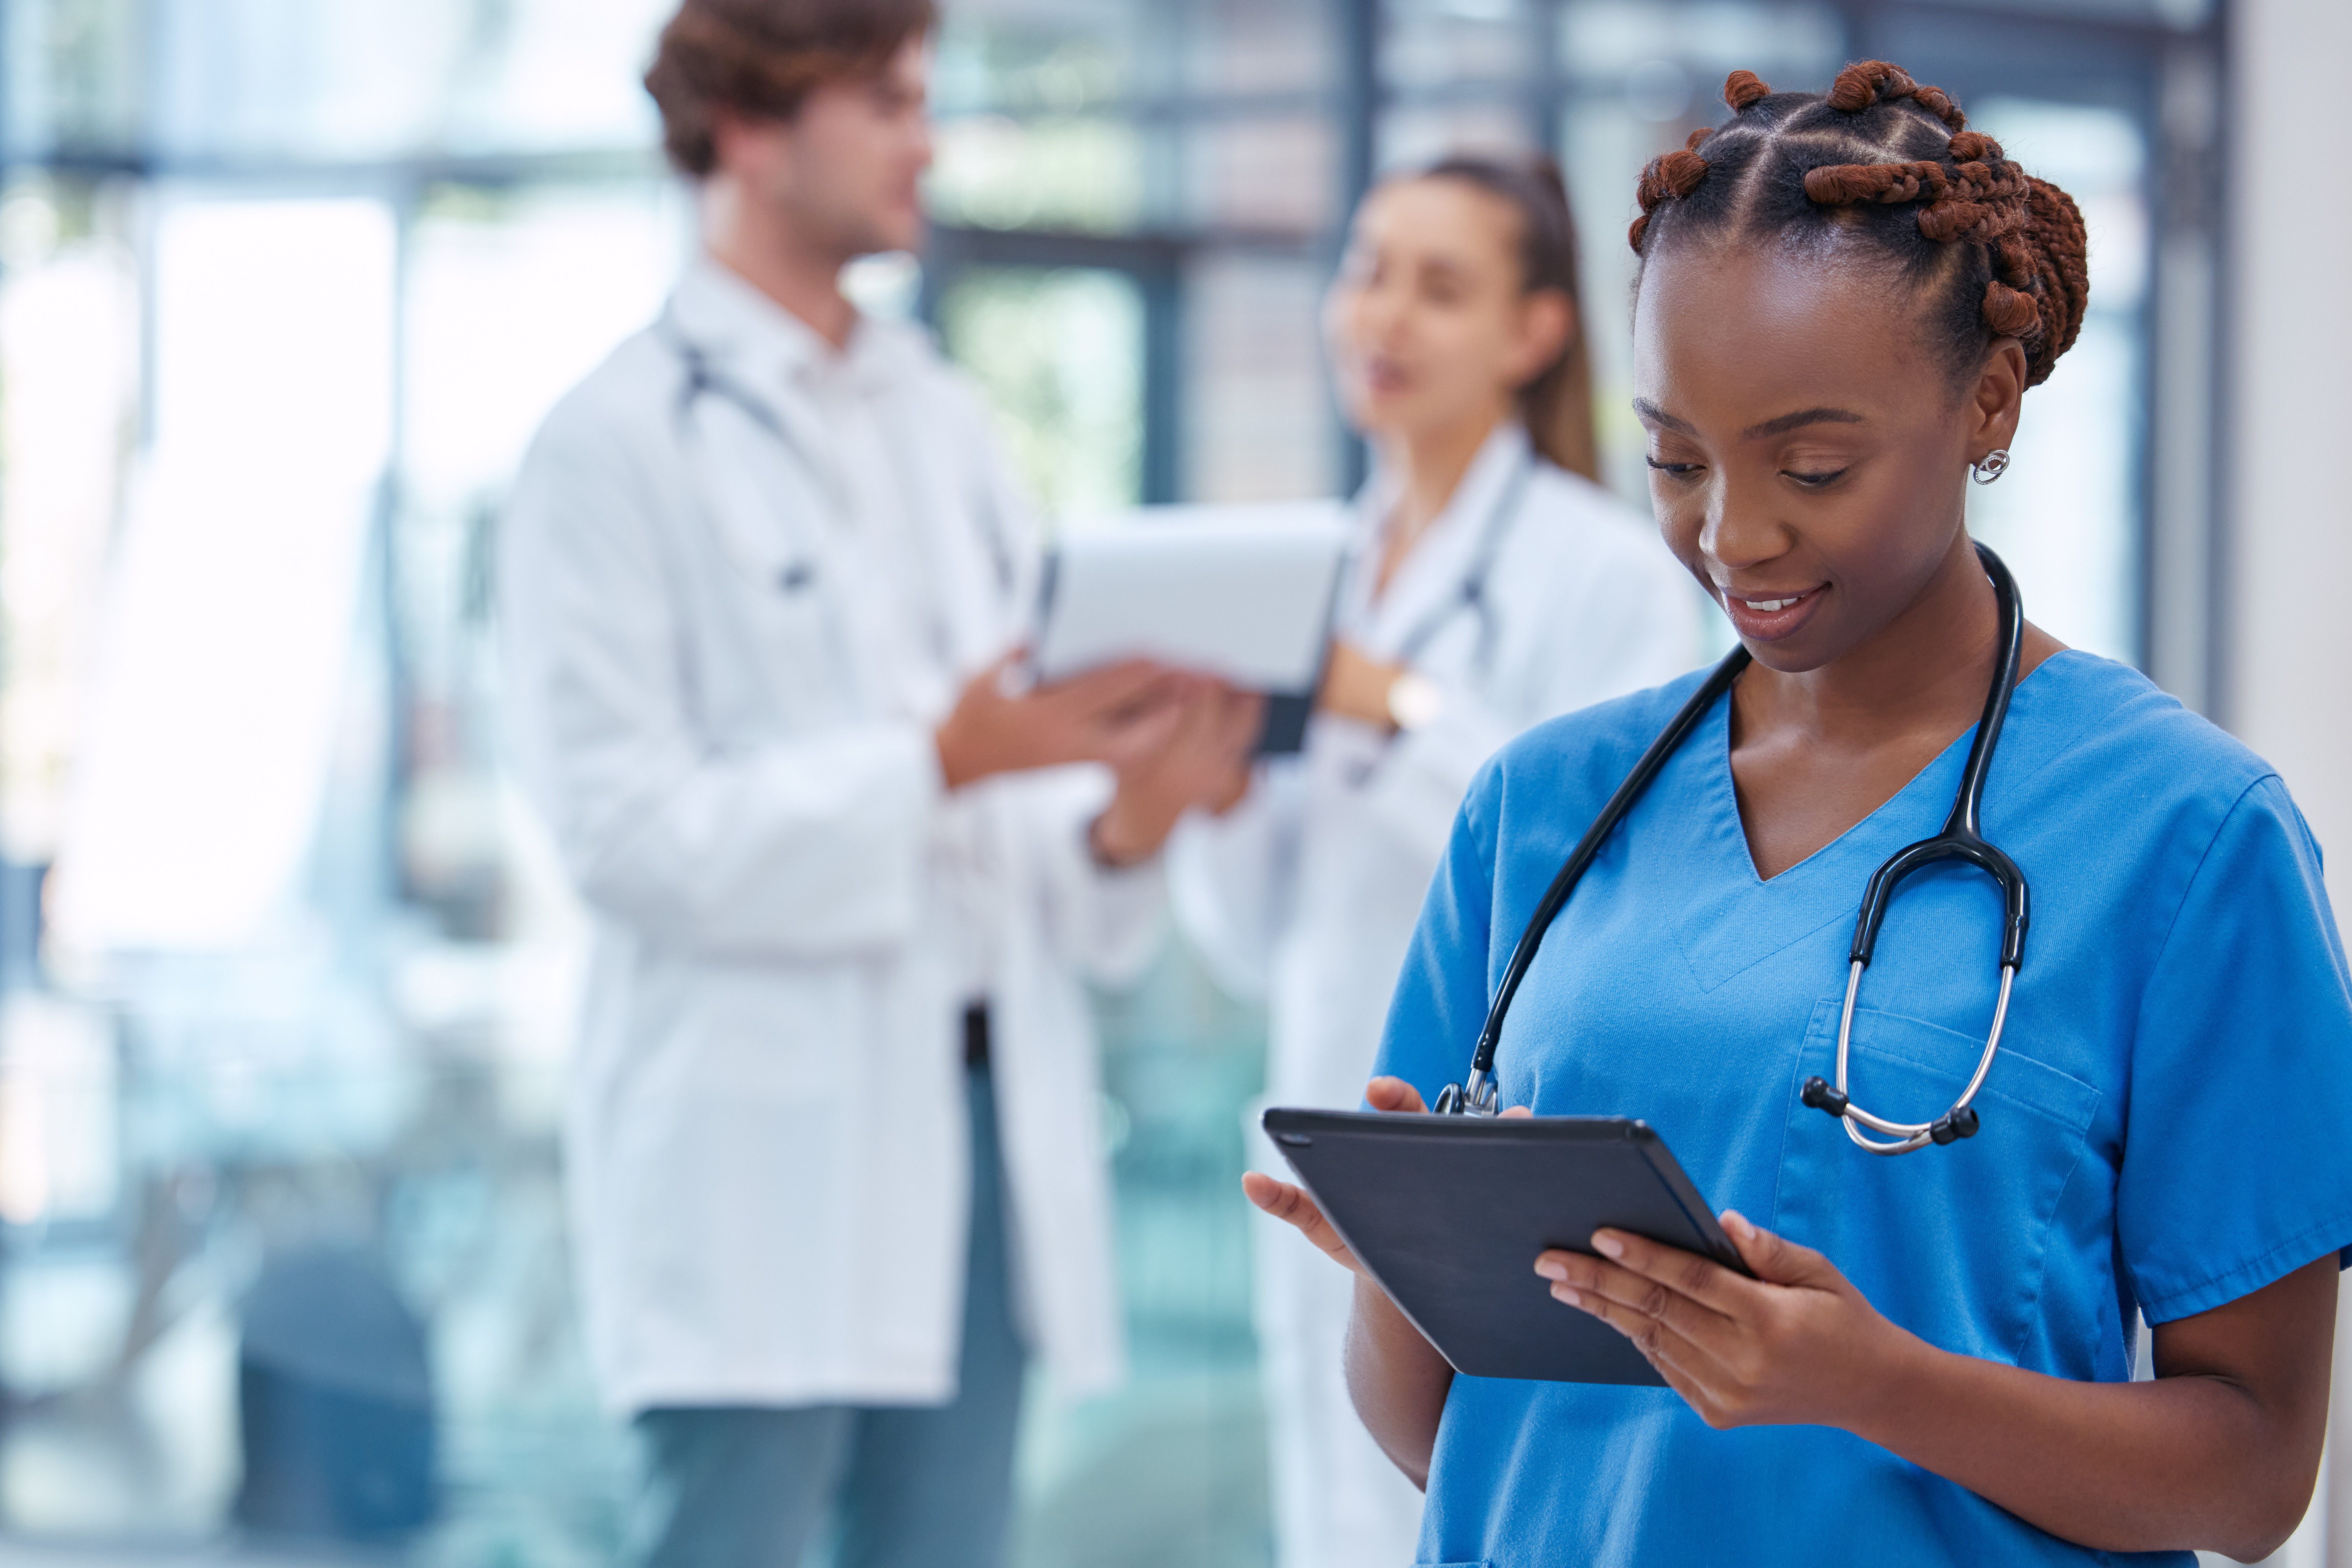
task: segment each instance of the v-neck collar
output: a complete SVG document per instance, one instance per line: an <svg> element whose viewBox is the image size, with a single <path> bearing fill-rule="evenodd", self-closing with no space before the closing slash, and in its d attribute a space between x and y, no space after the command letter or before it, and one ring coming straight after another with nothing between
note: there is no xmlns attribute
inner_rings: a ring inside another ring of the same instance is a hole
<svg viewBox="0 0 2352 1568"><path fill-rule="evenodd" d="M1903 847L1940 830L1978 727L1973 723L1879 806L1829 842L1769 880L1759 877L1740 816L1730 758L1730 691L1725 691L1676 761L1692 810L1689 821L1666 829L1691 835L1700 875L1694 878L1675 925L1676 941L1701 991L1707 993L1830 925L1855 920L1871 872ZM2017 785L2043 762L2039 737L2019 733L2032 729L2038 708L2036 677L2069 655L2062 650L2030 673L2017 689L1987 792Z"/></svg>

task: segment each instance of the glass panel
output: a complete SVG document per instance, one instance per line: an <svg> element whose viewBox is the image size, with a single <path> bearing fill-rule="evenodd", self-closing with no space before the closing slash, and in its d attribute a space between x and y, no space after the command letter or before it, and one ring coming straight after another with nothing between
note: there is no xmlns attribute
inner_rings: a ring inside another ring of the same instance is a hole
<svg viewBox="0 0 2352 1568"><path fill-rule="evenodd" d="M947 351L979 382L1017 474L1046 517L1055 518L1130 507L1141 498L1143 318L1142 292L1132 278L1105 268L988 268L967 269L946 289L937 312Z"/></svg>
<svg viewBox="0 0 2352 1568"><path fill-rule="evenodd" d="M943 118L976 112L1066 114L1105 108L1137 96L1155 84L1149 73L1167 67L1145 44L1171 20L1153 17L1159 8L1122 0L1072 5L1066 0L976 0L947 8L939 35L933 97Z"/></svg>
<svg viewBox="0 0 2352 1568"><path fill-rule="evenodd" d="M1919 0L1926 5L1948 4L1982 9L2026 11L2040 16L2059 16L2089 20L2157 25L2179 30L2193 30L2205 25L2215 14L2215 0Z"/></svg>
<svg viewBox="0 0 2352 1568"><path fill-rule="evenodd" d="M1196 262L1187 277L1186 387L1182 426L1186 437L1185 497L1203 502L1306 499L1331 494L1338 489L1339 445L1324 374L1318 321L1326 268L1316 261L1234 252Z"/></svg>
<svg viewBox="0 0 2352 1568"><path fill-rule="evenodd" d="M20 866L42 866L53 859L62 827L75 741L90 689L95 614L108 549L123 504L126 456L138 437L140 347L137 261L127 240L126 191L33 178L16 183L0 204L0 617L8 679L0 691L0 856Z"/></svg>
<svg viewBox="0 0 2352 1568"><path fill-rule="evenodd" d="M1130 1358L1130 1379L1118 1393L1074 1406L1053 1403L1050 1388L1025 1422L1021 1465L1023 1503L1015 1559L1022 1568L1093 1568L1108 1563L1171 1568L1255 1568L1273 1561L1264 1418L1258 1396L1250 1310L1248 1211L1234 1196L1244 1169L1245 1111L1263 1088L1264 1022L1261 1013L1225 999L1188 950L1175 947L1138 990L1097 1004Z"/></svg>
<svg viewBox="0 0 2352 1568"><path fill-rule="evenodd" d="M1452 87L1461 83L1520 80L1539 72L1542 61L1539 8L1534 0L1385 0L1380 68L1383 81L1397 90Z"/></svg>
<svg viewBox="0 0 2352 1568"><path fill-rule="evenodd" d="M1537 147L1536 120L1529 110L1505 100L1437 105L1417 105L1391 110L1381 117L1376 153L1377 168L1382 173L1413 169L1454 153L1479 153L1505 157L1523 156Z"/></svg>
<svg viewBox="0 0 2352 1568"><path fill-rule="evenodd" d="M70 953L233 949L298 921L299 884L332 762L368 537L390 442L394 224L383 204L358 199L257 202L165 196L155 221L151 452L115 564L100 663L107 678L92 697L51 907L58 941Z"/></svg>
<svg viewBox="0 0 2352 1568"><path fill-rule="evenodd" d="M1834 11L1813 5L1635 4L1629 0L1571 0L1560 11L1559 60L1573 85L1561 111L1561 161L1579 227L1603 474L1612 487L1641 508L1649 504L1643 437L1632 414L1630 301L1634 259L1623 236L1638 209L1633 197L1640 171L1651 157L1682 145L1691 131L1727 117L1718 91L1728 70L1743 67L1792 86L1824 87L1843 63L1846 46Z"/></svg>
<svg viewBox="0 0 2352 1568"><path fill-rule="evenodd" d="M1328 90L1335 85L1338 49L1332 35L1332 6L1320 0L1196 0L1183 10L1187 26L1187 89L1208 96Z"/></svg>
<svg viewBox="0 0 2352 1568"><path fill-rule="evenodd" d="M1724 76L1735 68L1751 68L1773 81L1775 71L1785 74L1786 85L1815 89L1826 87L1843 55L1843 29L1833 8L1810 4L1748 4L1734 0L1686 0L1680 4L1649 4L1628 0L1570 0L1560 8L1559 61L1569 77L1624 93L1629 111L1654 122L1690 115L1695 123L1717 123L1727 112L1717 98ZM1688 97L1677 104L1662 64L1680 70Z"/></svg>
<svg viewBox="0 0 2352 1568"><path fill-rule="evenodd" d="M1049 117L1024 120L985 113L940 122L936 136L936 157L927 186L932 214L940 222L999 228L1041 227L1113 232L1134 227L1145 209L1144 140L1131 123L1106 118Z"/></svg>
<svg viewBox="0 0 2352 1568"><path fill-rule="evenodd" d="M2144 374L2143 309L2150 267L2149 221L2144 193L2147 151L2141 132L2129 117L2111 110L1989 98L1973 106L1971 123L1999 140L2011 158L2069 192L2083 210L2090 242L2091 299L2080 336L2044 384L2028 393L2010 471L1991 487L1970 487L1970 527L2012 565L2034 621L2067 644L2128 662L2138 656L2138 537Z"/></svg>
<svg viewBox="0 0 2352 1568"><path fill-rule="evenodd" d="M498 501L532 432L558 397L660 309L688 233L674 187L648 184L520 194L447 186L427 196L411 235L405 314L406 413L400 518L394 540L394 605L404 667L402 785L397 846L403 891L437 917L446 935L473 941L509 936L508 816L496 770L488 627L488 561Z"/></svg>
<svg viewBox="0 0 2352 1568"><path fill-rule="evenodd" d="M672 7L666 0L517 0L495 5L457 0L163 0L152 9L152 130L154 147L170 154L299 159L379 157L430 149L474 152L646 148L655 140L656 116L638 82L658 26Z"/></svg>
<svg viewBox="0 0 2352 1568"><path fill-rule="evenodd" d="M58 153L126 153L139 145L142 117L140 74L142 0L12 0L0 9L0 121L8 153L16 159Z"/></svg>
<svg viewBox="0 0 2352 1568"><path fill-rule="evenodd" d="M1206 121L1191 128L1186 136L1190 192L1184 217L1195 226L1318 238L1338 221L1337 203L1340 189L1339 137L1327 117Z"/></svg>

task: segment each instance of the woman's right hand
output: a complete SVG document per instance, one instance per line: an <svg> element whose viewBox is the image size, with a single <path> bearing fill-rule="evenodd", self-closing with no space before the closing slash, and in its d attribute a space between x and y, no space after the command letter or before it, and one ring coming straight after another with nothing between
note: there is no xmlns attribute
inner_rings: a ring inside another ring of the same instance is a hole
<svg viewBox="0 0 2352 1568"><path fill-rule="evenodd" d="M1262 1211L1296 1227L1306 1239L1335 1261L1367 1280L1371 1278L1333 1228L1311 1196L1301 1186L1252 1171L1242 1178L1246 1197ZM1375 1110L1391 1113L1423 1113L1427 1106L1413 1085L1400 1078L1383 1077L1371 1079L1365 1097Z"/></svg>

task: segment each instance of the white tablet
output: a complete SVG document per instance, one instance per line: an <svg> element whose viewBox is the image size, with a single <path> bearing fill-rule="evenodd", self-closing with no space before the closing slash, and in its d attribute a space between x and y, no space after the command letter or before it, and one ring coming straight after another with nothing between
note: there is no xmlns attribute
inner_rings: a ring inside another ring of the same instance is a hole
<svg viewBox="0 0 2352 1568"><path fill-rule="evenodd" d="M1319 680L1335 595L1351 530L1341 505L1325 501L1266 505L1152 507L1066 531L1047 561L1034 658L1040 679L1048 682L1128 658L1148 658L1223 679L1243 689L1276 695L1310 694Z"/></svg>

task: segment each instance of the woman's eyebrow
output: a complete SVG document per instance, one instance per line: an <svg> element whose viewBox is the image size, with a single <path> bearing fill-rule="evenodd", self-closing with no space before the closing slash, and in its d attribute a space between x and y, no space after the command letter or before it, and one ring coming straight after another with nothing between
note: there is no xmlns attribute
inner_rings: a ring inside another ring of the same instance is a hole
<svg viewBox="0 0 2352 1568"><path fill-rule="evenodd" d="M1823 406L1806 409L1778 416L1751 426L1741 433L1741 439L1757 439L1785 434L1799 428L1820 423L1839 423L1858 424L1866 422L1863 416L1847 410Z"/></svg>
<svg viewBox="0 0 2352 1568"><path fill-rule="evenodd" d="M1695 427L1683 419L1666 413L1646 398L1636 397L1632 405L1638 416L1646 423L1663 426L1691 436L1697 435Z"/></svg>

